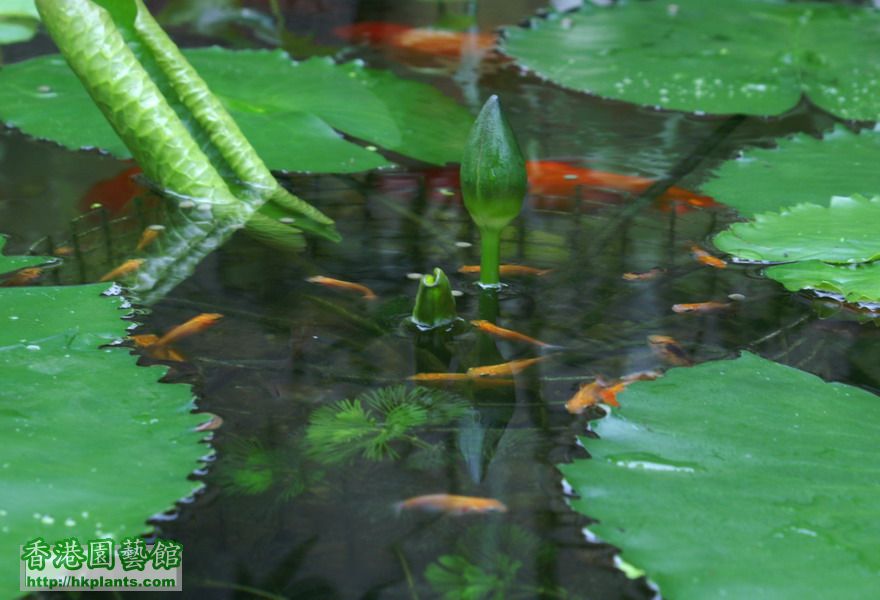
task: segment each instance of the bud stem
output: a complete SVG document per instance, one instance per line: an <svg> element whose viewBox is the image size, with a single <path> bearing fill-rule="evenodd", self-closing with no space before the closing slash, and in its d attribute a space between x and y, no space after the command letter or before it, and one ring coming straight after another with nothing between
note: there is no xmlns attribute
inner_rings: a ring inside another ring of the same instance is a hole
<svg viewBox="0 0 880 600"><path fill-rule="evenodd" d="M487 228L481 228L480 232L481 242L481 255L480 284L485 287L500 287L500 230Z"/></svg>

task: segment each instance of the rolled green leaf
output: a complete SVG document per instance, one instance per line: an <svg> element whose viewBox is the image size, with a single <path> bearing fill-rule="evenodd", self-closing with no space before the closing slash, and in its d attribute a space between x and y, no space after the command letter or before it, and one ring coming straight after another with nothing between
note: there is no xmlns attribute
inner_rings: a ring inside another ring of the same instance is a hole
<svg viewBox="0 0 880 600"><path fill-rule="evenodd" d="M501 230L520 213L527 188L525 161L515 137L501 110L498 97L493 95L485 103L472 128L463 156L460 174L461 186L465 207L480 230L482 245L480 282L485 286L499 286L499 255Z"/></svg>
<svg viewBox="0 0 880 600"><path fill-rule="evenodd" d="M421 280L412 315L412 320L421 330L430 330L446 326L454 322L457 317L455 302L450 283L444 272L439 268L435 268L432 275L425 275Z"/></svg>
<svg viewBox="0 0 880 600"><path fill-rule="evenodd" d="M297 226L332 239L339 239L331 220L313 207L286 191L271 174L226 110L160 27L140 0L122 2L107 0L37 0L37 5L47 29L71 67L148 177L171 194L238 208L244 214L250 214L266 201L280 204L298 214Z"/></svg>

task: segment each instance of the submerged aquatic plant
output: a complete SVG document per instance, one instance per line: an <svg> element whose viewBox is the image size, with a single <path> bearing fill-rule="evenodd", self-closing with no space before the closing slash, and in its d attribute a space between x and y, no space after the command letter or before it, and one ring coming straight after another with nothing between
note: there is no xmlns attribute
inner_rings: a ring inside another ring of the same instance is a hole
<svg viewBox="0 0 880 600"><path fill-rule="evenodd" d="M422 330L431 330L450 325L457 318L455 300L448 278L440 268L435 268L432 274L424 275L421 280L412 314L412 321Z"/></svg>
<svg viewBox="0 0 880 600"><path fill-rule="evenodd" d="M465 413L469 407L465 400L447 392L420 387L409 389L404 386L392 386L364 393L353 399L347 399L318 409L312 414L306 435L307 453L317 461L327 464L338 463L360 455L369 460L378 461L399 456L392 444L402 442L424 448L431 446L412 433L415 428L443 425Z"/></svg>
<svg viewBox="0 0 880 600"><path fill-rule="evenodd" d="M497 95L493 95L486 101L471 130L461 164L461 189L465 206L479 229L481 238L481 259L480 282L484 287L498 287L500 283L500 232L520 213L527 190L527 179L525 162L515 137L501 110Z"/></svg>

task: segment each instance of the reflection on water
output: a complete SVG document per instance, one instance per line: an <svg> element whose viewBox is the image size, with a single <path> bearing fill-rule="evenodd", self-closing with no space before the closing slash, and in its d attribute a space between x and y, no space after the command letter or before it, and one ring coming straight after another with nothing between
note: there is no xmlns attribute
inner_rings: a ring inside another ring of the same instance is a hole
<svg viewBox="0 0 880 600"><path fill-rule="evenodd" d="M648 336L669 336L694 362L725 358L744 348L832 379L880 389L878 328L859 324L860 315L786 293L751 267L712 268L694 260L691 251L734 218L720 206L663 200L662 191L579 185L529 198L525 212L503 235L502 261L551 271L542 276L516 274L497 297L481 294L473 274L458 273L460 266L479 264L477 233L460 205L455 169L408 167L356 177L295 177L285 183L336 219L345 240L341 245L308 237L303 247L280 247L242 231L212 252L180 253L165 266L195 268L191 277L170 279L139 332L163 332L199 313L222 313L223 321L175 346L190 362L175 364L170 380L195 383L201 409L221 416L225 424L213 434L218 457L206 474L206 491L157 524L163 537L179 539L187 549L185 597L392 598L459 598L484 591L505 598L648 598L653 594L642 580L631 581L613 567L613 548L588 541L582 530L590 521L568 509L556 464L586 454L575 441L599 408L573 418L564 407L582 382L669 367L670 361L650 346ZM501 93L528 160L555 161L696 189L712 167L744 146L794 131L821 131L831 120L805 106L779 120L703 118L660 112L571 93L502 65L453 72L394 64L395 70L437 85L463 102L478 107L489 93ZM69 231L77 200L95 183L128 167L97 155L69 153L7 133L0 140L2 147L0 215L13 252L51 233L54 248L76 238L78 247L54 276L63 281L94 280L130 254L148 224L161 223L175 232L175 219L154 202L132 205L119 221L99 209L87 214ZM411 274L431 272L441 266L458 291L458 314L466 320L484 319L552 345L542 347L461 327L450 333L420 334L404 326L418 286ZM323 44L334 27L353 17L425 25L434 3L338 3L330 20L309 3L281 3L321 26ZM543 357L516 375L416 387L406 379L416 373L467 372L468 368ZM395 510L400 501L429 494L449 494L496 500L507 512ZM316 274L356 282L376 292L377 300L306 282ZM516 21L529 11L513 5L477 16L484 25ZM672 305L699 302L731 303L728 310L677 314ZM374 47L348 51L379 65L385 55ZM157 239L156 256L171 256Z"/></svg>

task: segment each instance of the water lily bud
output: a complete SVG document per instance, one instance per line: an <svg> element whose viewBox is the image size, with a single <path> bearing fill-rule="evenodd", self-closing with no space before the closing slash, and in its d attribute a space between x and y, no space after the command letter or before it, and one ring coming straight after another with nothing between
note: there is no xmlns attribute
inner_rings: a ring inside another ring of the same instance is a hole
<svg viewBox="0 0 880 600"><path fill-rule="evenodd" d="M421 330L428 330L433 329L451 324L457 317L455 302L450 283L444 272L439 268L435 268L432 274L424 275L421 280L412 315L412 320Z"/></svg>
<svg viewBox="0 0 880 600"><path fill-rule="evenodd" d="M498 97L493 95L486 101L471 130L468 142L465 148L460 171L461 188L465 206L479 228L499 231L520 213L527 188L527 179L525 162L513 132L502 113Z"/></svg>

